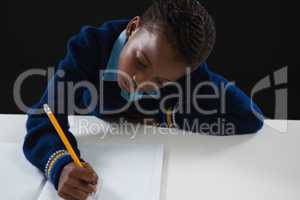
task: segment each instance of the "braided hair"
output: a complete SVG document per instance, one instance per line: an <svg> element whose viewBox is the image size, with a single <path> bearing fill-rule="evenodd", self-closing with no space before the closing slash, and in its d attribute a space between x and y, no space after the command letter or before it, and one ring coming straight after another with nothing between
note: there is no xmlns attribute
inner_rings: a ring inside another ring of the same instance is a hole
<svg viewBox="0 0 300 200"><path fill-rule="evenodd" d="M143 26L150 28L155 28L155 24L159 27L163 27L163 31L169 43L175 50L177 56L191 67L197 66L202 63L207 59L213 48L216 36L216 32L213 20L205 8L196 0L154 0L152 5L145 11L141 18Z"/></svg>

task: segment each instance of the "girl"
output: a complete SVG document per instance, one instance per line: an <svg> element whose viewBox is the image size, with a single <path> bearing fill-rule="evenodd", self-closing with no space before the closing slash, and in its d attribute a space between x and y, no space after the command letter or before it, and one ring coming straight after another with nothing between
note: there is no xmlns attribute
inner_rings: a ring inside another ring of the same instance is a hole
<svg viewBox="0 0 300 200"><path fill-rule="evenodd" d="M80 153L75 138L70 131L67 118L69 113L91 114L103 118L109 116L129 116L136 115L140 118L151 118L156 125L179 128L185 130L217 135L225 135L255 133L263 126L263 119L258 117L261 113L260 109L239 89L227 80L208 69L206 61L214 46L216 33L212 18L201 4L195 0L156 0L144 13L141 17L137 16L129 20L117 20L104 23L101 27L84 27L79 34L72 37L69 41L66 56L59 64L55 73L40 101L28 112L27 133L23 148L25 156L31 163L44 172L46 177L53 183L60 196L66 199L85 199L95 188L97 181L97 175L88 163L85 168L77 168L61 142L52 125L44 113L39 112L45 103L49 105L59 121L79 157ZM77 85L72 102L68 96L72 88L59 93L57 89L68 83ZM55 91L53 95L50 91Z"/></svg>

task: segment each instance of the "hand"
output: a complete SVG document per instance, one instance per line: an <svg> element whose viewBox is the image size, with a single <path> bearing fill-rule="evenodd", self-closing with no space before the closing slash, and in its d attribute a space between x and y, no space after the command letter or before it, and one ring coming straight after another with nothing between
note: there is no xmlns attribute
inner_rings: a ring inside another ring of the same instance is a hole
<svg viewBox="0 0 300 200"><path fill-rule="evenodd" d="M90 165L86 163L83 163L84 167L80 167L76 166L73 162L68 164L62 169L62 171L59 179L58 188L58 195L66 200L86 200L89 194L96 191L98 181L98 177L96 173Z"/></svg>

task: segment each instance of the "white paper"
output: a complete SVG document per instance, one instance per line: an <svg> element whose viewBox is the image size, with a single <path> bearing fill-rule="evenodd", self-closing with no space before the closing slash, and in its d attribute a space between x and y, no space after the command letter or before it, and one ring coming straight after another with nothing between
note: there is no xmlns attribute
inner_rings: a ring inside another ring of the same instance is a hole
<svg viewBox="0 0 300 200"><path fill-rule="evenodd" d="M89 162L96 171L100 179L101 189L99 192L97 199L102 200L160 200L160 192L162 168L163 162L163 146L157 144L153 145L145 144L120 144L116 145L96 144L86 145L80 147L82 157L88 162ZM59 199L57 193L51 183L47 182L38 199L41 200L54 200Z"/></svg>
<svg viewBox="0 0 300 200"><path fill-rule="evenodd" d="M14 200L33 200L38 198L40 191L45 184L45 180L43 174L35 167L28 162L25 157L22 150L22 144L10 143L0 143L0 156L1 160L0 171L0 181L1 199Z"/></svg>

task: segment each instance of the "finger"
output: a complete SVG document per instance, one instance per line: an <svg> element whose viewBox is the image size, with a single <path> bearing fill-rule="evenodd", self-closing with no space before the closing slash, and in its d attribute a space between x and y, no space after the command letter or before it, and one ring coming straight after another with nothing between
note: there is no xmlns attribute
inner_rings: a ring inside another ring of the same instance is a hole
<svg viewBox="0 0 300 200"><path fill-rule="evenodd" d="M88 163L85 163L83 164L85 168L89 169L95 173L96 175L96 173L92 166Z"/></svg>
<svg viewBox="0 0 300 200"><path fill-rule="evenodd" d="M97 173L92 167L89 163L85 163L87 168L94 172L94 174L96 177L95 181L94 181L91 183L96 185L98 182L99 177L98 177Z"/></svg>
<svg viewBox="0 0 300 200"><path fill-rule="evenodd" d="M98 177L96 173L92 170L88 168L82 167L77 167L73 169L70 174L71 177L80 179L89 183L97 183Z"/></svg>
<svg viewBox="0 0 300 200"><path fill-rule="evenodd" d="M77 200L84 200L88 197L88 193L81 191L75 188L68 185L66 185L64 189L64 193L66 193L66 194L71 196Z"/></svg>
<svg viewBox="0 0 300 200"><path fill-rule="evenodd" d="M76 188L84 192L89 193L96 192L96 188L95 186L81 180L79 179L71 178L65 183L68 185Z"/></svg>
<svg viewBox="0 0 300 200"><path fill-rule="evenodd" d="M59 193L60 198L61 197L65 200L78 200L68 194L64 193Z"/></svg>

